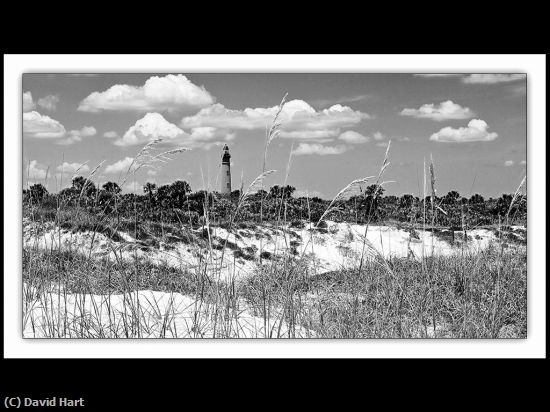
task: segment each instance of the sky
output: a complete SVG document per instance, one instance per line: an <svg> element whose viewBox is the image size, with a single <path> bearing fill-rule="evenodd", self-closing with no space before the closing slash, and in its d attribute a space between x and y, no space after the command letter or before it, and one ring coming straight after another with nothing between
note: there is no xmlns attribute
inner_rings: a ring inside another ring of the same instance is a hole
<svg viewBox="0 0 550 412"><path fill-rule="evenodd" d="M277 170L266 178L265 186L289 184L297 188L296 194L331 198L354 179L377 175L390 141L389 164L384 174L386 194L422 196L424 162L434 161L438 196L454 189L467 198L477 192L486 197L497 197L504 193L513 193L526 173L526 76L521 74L449 74L357 73L149 73L53 74L25 73L23 77L23 186L40 182L52 193L69 186L73 175L93 176L100 185L109 180L123 184L123 192L142 192L144 182L163 184L185 179L195 191L205 188L218 191L222 146L227 143L230 149L233 189L249 185L263 170L266 133L285 94L286 98L279 117L281 130L268 146L265 170ZM191 150L171 154L153 167L143 167L125 179L129 167L135 168L145 157L131 164L145 144L156 139L152 154L183 148Z"/></svg>

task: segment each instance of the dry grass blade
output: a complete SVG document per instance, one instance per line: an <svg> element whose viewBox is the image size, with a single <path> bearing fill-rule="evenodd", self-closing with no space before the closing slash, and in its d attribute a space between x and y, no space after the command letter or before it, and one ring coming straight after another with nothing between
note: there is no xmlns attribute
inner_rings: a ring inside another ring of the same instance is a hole
<svg viewBox="0 0 550 412"><path fill-rule="evenodd" d="M190 151L192 149L181 147L162 152L155 155L153 154L156 146L164 140L159 138L150 141L142 148L131 162L121 183L120 186L123 186L131 175L135 175L141 168L151 168L155 169L157 163L164 163L172 159L166 156Z"/></svg>
<svg viewBox="0 0 550 412"><path fill-rule="evenodd" d="M524 185L526 181L526 177L525 175L520 184L516 190L512 199L509 207L506 214L506 222L508 226L508 223L509 215L518 197L521 192L521 190Z"/></svg>
<svg viewBox="0 0 550 412"><path fill-rule="evenodd" d="M436 182L435 174L435 170L434 165L433 158L430 154L430 163L429 168L430 174L431 194L431 200L432 210L434 206L434 202L436 194L435 182Z"/></svg>
<svg viewBox="0 0 550 412"><path fill-rule="evenodd" d="M320 223L328 214L334 210L333 205L340 200L346 196L350 192L374 177L373 175L368 177L362 178L354 180L337 193L335 197L332 200L327 208L321 216L315 226L317 227Z"/></svg>
<svg viewBox="0 0 550 412"><path fill-rule="evenodd" d="M255 178L253 182L249 185L246 191L246 192L241 195L240 203L244 202L247 198L255 192L260 187L263 182L264 179L269 175L277 171L275 170L269 170L264 172Z"/></svg>
<svg viewBox="0 0 550 412"><path fill-rule="evenodd" d="M279 105L276 113L273 120L272 124L267 133L267 142L266 147L267 145L268 147L272 140L273 140L280 134L280 130L281 122L279 121L279 117L282 111L288 93L285 93Z"/></svg>
<svg viewBox="0 0 550 412"><path fill-rule="evenodd" d="M103 164L106 161L104 160L103 160L93 169L85 180L85 182L81 189L78 200L80 202L82 195L91 182L93 177Z"/></svg>
<svg viewBox="0 0 550 412"><path fill-rule="evenodd" d="M76 174L81 168L89 163L89 161L87 161L83 163L79 166L78 167L75 171L74 173Z"/></svg>

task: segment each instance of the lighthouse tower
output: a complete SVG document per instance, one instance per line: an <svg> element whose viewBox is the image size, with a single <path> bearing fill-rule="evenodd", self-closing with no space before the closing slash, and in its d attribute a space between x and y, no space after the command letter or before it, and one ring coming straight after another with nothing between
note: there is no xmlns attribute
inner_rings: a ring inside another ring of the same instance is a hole
<svg viewBox="0 0 550 412"><path fill-rule="evenodd" d="M223 148L224 152L222 158L221 173L221 177L220 181L221 183L220 192L223 194L231 194L231 181L230 160L231 156L229 153L229 149L226 143Z"/></svg>

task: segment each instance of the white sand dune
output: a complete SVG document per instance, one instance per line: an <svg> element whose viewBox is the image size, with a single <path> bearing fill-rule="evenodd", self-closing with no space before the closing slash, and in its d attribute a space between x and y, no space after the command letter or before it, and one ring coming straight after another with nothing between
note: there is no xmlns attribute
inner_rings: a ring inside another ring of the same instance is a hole
<svg viewBox="0 0 550 412"><path fill-rule="evenodd" d="M165 264L192 272L206 267L206 273L214 280L227 281L231 279L240 280L256 272L261 252L265 263L276 262L277 256L290 255L301 262L312 275L340 269L357 267L362 255L368 259L398 257L420 259L424 256L475 252L482 250L498 240L493 231L485 229L470 230L466 241L456 232L456 242L452 244L422 230L411 231L389 226L370 226L365 234L366 227L362 225L329 222L326 229L318 230L308 226L303 228L260 226L234 229L230 232L220 227L213 227L210 236L215 247L209 249L199 242L201 230L194 231L197 242L160 243L158 247L148 247L137 241L128 233L119 232L117 242L101 233L58 231L54 226L40 227L27 222L24 226L24 248L68 251L92 257L124 260L143 259L155 264ZM289 328L275 312L267 323L262 317L254 316L244 302L226 312L219 309L219 305L177 293L158 292L150 290L112 295L69 294L55 288L38 293L24 285L25 304L23 333L25 337L95 337L99 338L130 337L156 338L160 337L187 338L215 337L246 338L281 337L314 337L313 333L304 328ZM525 228L516 227L512 230L521 237L525 235ZM227 247L222 250L227 240Z"/></svg>
<svg viewBox="0 0 550 412"><path fill-rule="evenodd" d="M468 241L464 242L460 232L456 232L456 243L451 244L428 231L416 230L413 237L409 231L390 226L369 226L365 237L365 225L329 222L326 230L318 230L308 226L299 229L286 226L279 228L269 226L240 229L236 228L230 232L220 227L212 227L211 239L217 247L210 250L202 245L182 242L167 244L161 242L159 247L143 247L129 233L118 232L123 241L117 242L100 233L82 232L73 233L67 230L58 230L53 227L47 228L38 236L29 224L25 227L24 242L26 247L34 247L45 250L58 250L71 251L95 257L107 256L112 259L146 259L155 264L163 263L192 272L206 266L208 275L215 280L239 279L253 273L262 252L263 263L269 263L271 258L289 253L308 266L312 274L319 274L339 269L356 267L362 256L368 259L375 257L410 257L416 259L432 255L448 256L456 253L475 252L483 249L498 239L492 231L485 229L468 230ZM224 251L220 250L227 240L228 244Z"/></svg>
<svg viewBox="0 0 550 412"><path fill-rule="evenodd" d="M27 338L56 337L68 338L75 337L102 338L213 338L217 337L232 338L297 337L313 337L312 332L300 327L290 328L283 322L274 317L265 322L263 318L251 315L243 308L234 308L228 314L214 304L180 294L145 290L123 294L102 295L80 294L65 294L54 289L44 292L38 292L24 285L24 296L34 297L24 304L23 336Z"/></svg>

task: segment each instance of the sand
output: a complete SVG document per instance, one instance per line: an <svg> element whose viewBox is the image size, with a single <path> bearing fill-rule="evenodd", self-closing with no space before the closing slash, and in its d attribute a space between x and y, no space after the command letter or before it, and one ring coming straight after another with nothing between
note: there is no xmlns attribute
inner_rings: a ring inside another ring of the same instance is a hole
<svg viewBox="0 0 550 412"><path fill-rule="evenodd" d="M270 226L235 229L230 233L224 228L213 227L211 236L215 244L223 245L226 239L233 248L227 247L224 252L216 249L208 250L195 244L172 243L168 246L161 242L159 248L143 247L129 233L119 232L122 241L116 243L101 233L81 232L73 233L64 229L46 228L40 236L29 226L25 227L24 246L47 250L58 250L71 251L93 257L103 257L129 259L146 259L154 263L162 263L192 272L207 263L210 276L217 280L238 279L253 273L261 252L267 252L274 257L291 253L310 267L313 275L344 268L352 268L358 264L362 255L369 259L378 256L386 258L395 257L409 257L417 259L434 254L447 256L465 251L474 252L484 249L498 239L492 231L485 229L468 230L469 241L461 241L460 232L456 232L455 245L439 238L428 231L416 230L416 237L408 231L391 226L369 226L365 242L365 225L329 222L326 230L318 230L307 227L300 229L285 227L278 229ZM241 256L235 252L240 251Z"/></svg>

